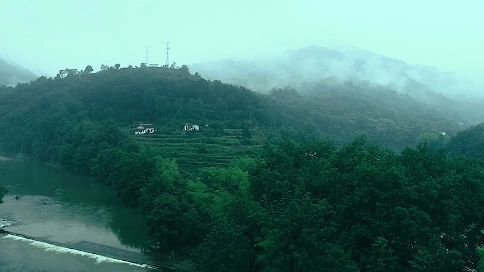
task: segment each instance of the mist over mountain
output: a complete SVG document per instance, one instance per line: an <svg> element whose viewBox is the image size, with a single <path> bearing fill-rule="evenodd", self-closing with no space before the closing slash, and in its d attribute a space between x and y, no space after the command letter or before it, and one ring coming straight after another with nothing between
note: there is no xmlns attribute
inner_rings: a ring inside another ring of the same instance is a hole
<svg viewBox="0 0 484 272"><path fill-rule="evenodd" d="M288 86L307 93L308 86L329 77L335 77L345 81L367 81L385 86L400 92L409 94L418 101L431 105L451 119L459 123L476 124L484 121L484 114L480 108L484 100L484 96L478 83L466 80L453 73L443 72L433 67L421 65L411 65L403 61L387 57L366 50L344 48L337 50L316 46L310 46L301 49L288 51L274 57L256 60L244 59L239 60L233 59L200 63L194 64L190 66L191 71L197 72L210 79L217 79L234 84L241 85L259 92L267 92L273 88L281 88Z"/></svg>
<svg viewBox="0 0 484 272"><path fill-rule="evenodd" d="M211 81L190 73L186 66L169 68L165 67L118 68L106 67L97 73L73 69L54 78L41 77L29 84L23 84L12 88L0 87L0 104L4 105L0 110L0 127L24 119L26 124L18 122L18 127L11 126L0 134L0 147L4 150L19 150L26 155L34 153L25 143L32 142L33 131L16 137L16 132L39 127L48 128L66 117L70 120L61 129L75 125L85 119L96 121L111 119L122 128L141 119L159 125L158 129L175 131L188 122L222 128L237 129L249 128L282 137L304 139L317 135L334 141L338 144L343 144L361 135L365 135L370 142L396 150L415 145L423 136L445 132L450 135L464 128L434 109L408 95L399 93L384 86L363 81L346 82L330 78L305 86L306 94L290 88L276 88L265 94L256 93L243 87L225 84L217 80ZM50 131L41 139L35 136L36 141L44 142L47 149L54 136Z"/></svg>
<svg viewBox="0 0 484 272"><path fill-rule="evenodd" d="M15 85L18 83L23 83L28 82L32 80L35 80L38 76L34 73L27 69L17 65L12 64L1 58L0 59L0 85L4 85L11 86Z"/></svg>

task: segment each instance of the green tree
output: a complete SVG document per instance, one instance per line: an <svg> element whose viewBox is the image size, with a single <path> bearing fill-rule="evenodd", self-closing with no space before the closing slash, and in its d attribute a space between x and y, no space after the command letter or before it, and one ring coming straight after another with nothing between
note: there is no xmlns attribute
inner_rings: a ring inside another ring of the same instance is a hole
<svg viewBox="0 0 484 272"><path fill-rule="evenodd" d="M297 258L318 248L316 243L310 247L304 246L303 241L316 240L322 242L318 250L324 250L324 244L329 242L342 248L344 252L351 252L351 261L364 271L460 271L466 267L473 267L478 259L473 249L479 245L482 238L481 218L484 214L482 199L484 199L484 174L480 163L463 158L448 158L441 152L435 152L425 146L419 146L415 149L406 149L399 154L368 144L364 138L359 138L338 150L317 141L299 145L287 141L273 149L269 148L261 163L250 172L250 192L269 215L262 225L262 240L259 245L264 249L259 259L276 270L295 269L306 263ZM307 235L314 235L324 229L330 238L308 239L303 231L308 230ZM294 229L299 235L292 235L290 229ZM306 265L318 264L314 259ZM311 210L314 205L322 206Z"/></svg>
<svg viewBox="0 0 484 272"><path fill-rule="evenodd" d="M7 191L5 187L0 185L0 204L3 203L3 197Z"/></svg>
<svg viewBox="0 0 484 272"><path fill-rule="evenodd" d="M368 271L376 271L374 272L381 271L381 272L388 271L395 271L397 263L397 258L394 254L394 252L389 245L387 239L379 236L371 246L371 255L366 257Z"/></svg>
<svg viewBox="0 0 484 272"><path fill-rule="evenodd" d="M141 197L139 198L140 207L147 215L148 233L155 247L164 250L197 245L203 238L206 233L204 223L204 213L194 206L188 194L188 181L181 176L178 170L178 166L173 160L156 158L156 165L149 180L140 190Z"/></svg>
<svg viewBox="0 0 484 272"><path fill-rule="evenodd" d="M248 128L244 127L242 130L242 136L244 139L248 139L252 138L252 134Z"/></svg>
<svg viewBox="0 0 484 272"><path fill-rule="evenodd" d="M122 152L116 161L112 162L112 172L108 175L107 180L114 188L118 192L119 198L129 205L136 206L140 203L138 201L142 194L141 190L145 184L149 183L150 180L156 167L156 163L155 160L150 153L143 151L145 152L135 153Z"/></svg>
<svg viewBox="0 0 484 272"><path fill-rule="evenodd" d="M478 266L477 268L479 272L484 272L484 249L482 247L478 247L477 249L476 247L477 254L478 252L479 258Z"/></svg>
<svg viewBox="0 0 484 272"><path fill-rule="evenodd" d="M262 265L256 262L257 256L261 249L257 244L260 239L261 225L266 221L265 216L259 204L251 200L248 190L247 172L243 172L238 168L220 169L208 168L201 176L198 182L191 183L190 193L195 205L199 206L211 216L210 221L211 225L203 241L193 253L197 269L201 271L212 271L219 262L221 271L229 271L235 269L239 271L260 271ZM220 243L224 240L233 242ZM222 186L218 185L219 181Z"/></svg>
<svg viewBox="0 0 484 272"><path fill-rule="evenodd" d="M93 72L94 71L92 66L90 65L89 65L84 69L84 73L87 74L89 74Z"/></svg>
<svg viewBox="0 0 484 272"><path fill-rule="evenodd" d="M181 67L177 66L176 62L174 62L170 65L170 69L178 69Z"/></svg>
<svg viewBox="0 0 484 272"><path fill-rule="evenodd" d="M202 272L215 271L238 271L242 272L251 271L251 266L253 262L254 251L253 246L249 238L244 235L244 231L241 227L225 221L226 220L220 220L214 223L214 226L212 230L205 239L196 249L194 253L196 260L195 266L197 270Z"/></svg>
<svg viewBox="0 0 484 272"><path fill-rule="evenodd" d="M202 182L214 191L223 190L230 193L234 193L236 191L242 186L247 186L248 180L247 173L243 171L239 168L231 167L233 168L220 168L210 167L201 169L199 175L201 183Z"/></svg>
<svg viewBox="0 0 484 272"><path fill-rule="evenodd" d="M272 202L268 211L270 215L262 230L262 241L258 244L264 251L259 254L258 261L266 267L268 271L286 271L290 272L299 271L316 271L321 267L324 261L320 257L328 254L327 244L332 233L332 228L327 225L324 219L327 216L328 210L327 204L323 201L315 202L308 195L304 195L300 191L291 196L285 195L280 200ZM346 268L346 263L345 264L334 271L342 271Z"/></svg>
<svg viewBox="0 0 484 272"><path fill-rule="evenodd" d="M484 123L480 124L472 127L460 132L453 136L447 146L448 152L452 155L462 155L475 158L484 161Z"/></svg>

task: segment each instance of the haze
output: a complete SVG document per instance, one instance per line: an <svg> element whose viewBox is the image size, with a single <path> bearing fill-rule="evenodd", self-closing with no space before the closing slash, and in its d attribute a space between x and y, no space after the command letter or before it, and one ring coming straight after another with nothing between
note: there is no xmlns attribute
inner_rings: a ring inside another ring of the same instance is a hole
<svg viewBox="0 0 484 272"><path fill-rule="evenodd" d="M90 63L97 70L101 64L138 65L145 60L145 46L150 46L150 63L164 64L166 57L165 42L170 41L170 63L185 64L234 57L258 57L278 54L286 50L299 48L314 44L334 48L344 46L357 47L395 58L401 59L411 64L421 64L434 66L444 71L452 71L474 78L484 77L481 67L484 59L480 50L484 47L484 37L480 35L484 25L484 20L481 15L484 5L478 1L415 1L394 2L379 0L355 1L252 1L159 1L155 0L133 1L60 1L0 0L0 56L18 63L34 71L54 76L61 68L83 68Z"/></svg>

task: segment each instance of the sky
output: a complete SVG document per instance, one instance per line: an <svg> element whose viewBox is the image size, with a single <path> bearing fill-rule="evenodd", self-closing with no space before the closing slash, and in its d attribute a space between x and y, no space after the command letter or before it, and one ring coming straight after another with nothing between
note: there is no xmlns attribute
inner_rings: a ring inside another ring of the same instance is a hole
<svg viewBox="0 0 484 272"><path fill-rule="evenodd" d="M113 65L119 62L121 66L138 65L145 60L145 47L149 46L149 63L165 64L166 58L166 42L170 42L169 61L180 65L227 58L256 58L276 55L284 51L314 45L336 48L341 46L359 48L403 60L411 64L423 64L473 77L484 77L484 56L481 51L484 46L484 2L477 0L413 0L399 1L377 0L343 0L333 1L319 0L239 1L217 0L194 1L144 0L84 0L80 1L26 0L0 0L0 57L16 62L36 72L42 71L48 75L55 75L60 69L69 68L83 69L90 64L98 71L100 64Z"/></svg>

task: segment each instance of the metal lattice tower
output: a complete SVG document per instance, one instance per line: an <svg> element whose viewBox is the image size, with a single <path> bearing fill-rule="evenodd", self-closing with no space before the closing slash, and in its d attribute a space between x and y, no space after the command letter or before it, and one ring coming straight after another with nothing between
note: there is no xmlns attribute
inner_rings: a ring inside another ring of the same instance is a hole
<svg viewBox="0 0 484 272"><path fill-rule="evenodd" d="M166 66L169 67L169 48L170 50L169 46L169 42L167 42L166 45L166 51L167 49L166 58Z"/></svg>
<svg viewBox="0 0 484 272"><path fill-rule="evenodd" d="M145 48L145 62L147 66L149 62L149 48L147 45Z"/></svg>

